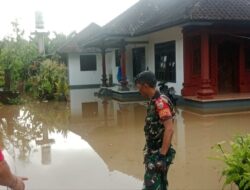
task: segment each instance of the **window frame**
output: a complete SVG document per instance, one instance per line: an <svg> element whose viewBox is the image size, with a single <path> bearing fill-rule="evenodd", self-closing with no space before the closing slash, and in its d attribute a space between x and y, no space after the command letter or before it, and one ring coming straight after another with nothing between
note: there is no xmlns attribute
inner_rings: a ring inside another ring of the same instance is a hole
<svg viewBox="0 0 250 190"><path fill-rule="evenodd" d="M156 79L160 81L162 81L176 83L176 41L174 40L170 41L160 43L156 43L154 47L155 53L155 71Z"/></svg>
<svg viewBox="0 0 250 190"><path fill-rule="evenodd" d="M89 55L80 55L80 71L97 71L97 56L93 54ZM93 63L89 63L89 59L88 61L87 57L95 59L91 61L95 61L94 65Z"/></svg>

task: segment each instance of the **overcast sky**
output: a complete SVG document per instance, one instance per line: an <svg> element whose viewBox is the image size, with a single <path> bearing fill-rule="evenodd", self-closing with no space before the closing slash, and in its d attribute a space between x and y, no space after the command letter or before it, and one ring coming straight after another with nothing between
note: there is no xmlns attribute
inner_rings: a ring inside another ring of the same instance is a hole
<svg viewBox="0 0 250 190"><path fill-rule="evenodd" d="M81 30L93 21L101 26L105 24L140 0L5 0L1 2L0 21L0 39L10 34L12 29L11 25L11 21L17 19L21 26L21 28L25 30L26 35L35 30L35 12L40 10L43 14L44 26L47 31L55 31L59 33L63 33L67 35L73 31L79 32Z"/></svg>

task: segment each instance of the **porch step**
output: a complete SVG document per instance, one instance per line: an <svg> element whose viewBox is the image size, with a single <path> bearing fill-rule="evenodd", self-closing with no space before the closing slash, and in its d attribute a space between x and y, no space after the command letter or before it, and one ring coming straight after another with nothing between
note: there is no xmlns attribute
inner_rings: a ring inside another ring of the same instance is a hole
<svg viewBox="0 0 250 190"><path fill-rule="evenodd" d="M180 106L188 107L189 108L200 113L215 113L235 111L250 111L250 93L236 93L234 94L228 94L215 96L213 99L206 100L202 100L195 97L181 97L178 102Z"/></svg>

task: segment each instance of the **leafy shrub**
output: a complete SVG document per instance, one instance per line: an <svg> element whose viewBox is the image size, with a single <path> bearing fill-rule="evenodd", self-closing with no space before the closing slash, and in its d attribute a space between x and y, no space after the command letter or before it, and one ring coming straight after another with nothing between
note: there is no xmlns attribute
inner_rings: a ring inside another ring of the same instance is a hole
<svg viewBox="0 0 250 190"><path fill-rule="evenodd" d="M68 94L67 72L66 66L63 64L59 64L58 62L47 59L41 63L38 69L40 71L35 75L30 77L27 81L25 89L27 91L32 93L34 97L44 100L48 100L56 98L57 99L64 100L67 98Z"/></svg>
<svg viewBox="0 0 250 190"><path fill-rule="evenodd" d="M221 157L220 155L217 159L222 160L226 165L222 173L222 175L226 177L226 179L223 187L225 187L227 184L234 183L238 186L240 190L250 190L250 134L247 134L249 135L235 137L234 141L230 143L231 151L232 152L225 152L224 148L223 147L224 141L223 143L219 143L213 147L218 151L222 153Z"/></svg>

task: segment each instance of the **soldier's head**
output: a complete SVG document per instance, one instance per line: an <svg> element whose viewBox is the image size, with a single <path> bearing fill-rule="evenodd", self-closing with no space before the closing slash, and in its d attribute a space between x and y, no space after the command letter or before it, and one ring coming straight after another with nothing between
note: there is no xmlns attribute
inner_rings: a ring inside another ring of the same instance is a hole
<svg viewBox="0 0 250 190"><path fill-rule="evenodd" d="M135 84L137 88L142 95L146 97L149 97L155 89L157 80L154 73L150 71L143 71L137 75L135 80Z"/></svg>

